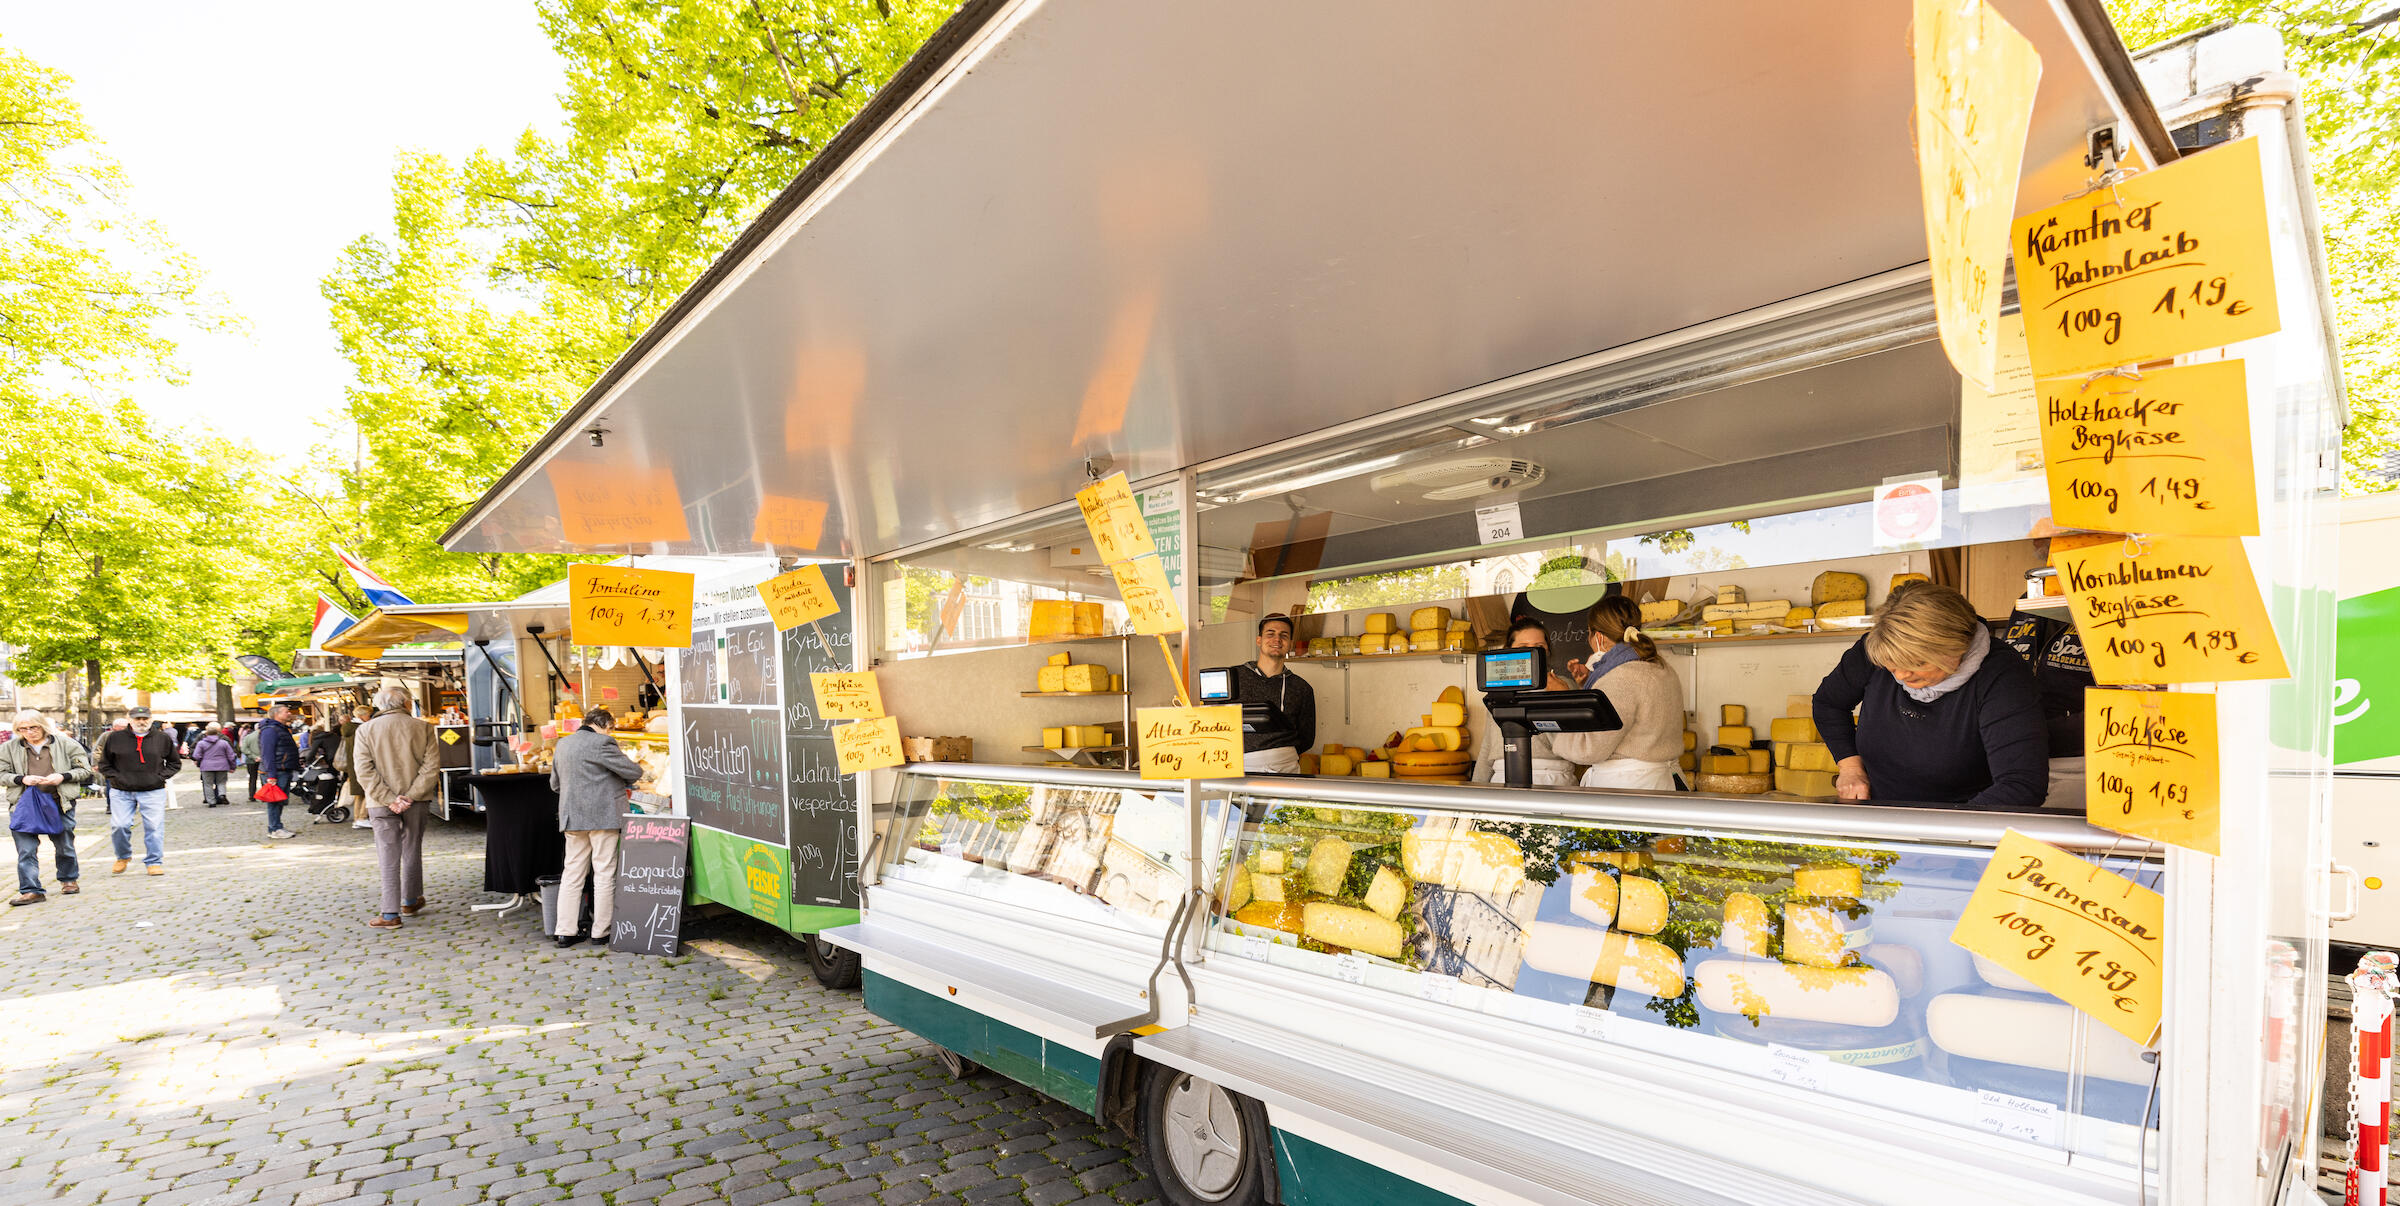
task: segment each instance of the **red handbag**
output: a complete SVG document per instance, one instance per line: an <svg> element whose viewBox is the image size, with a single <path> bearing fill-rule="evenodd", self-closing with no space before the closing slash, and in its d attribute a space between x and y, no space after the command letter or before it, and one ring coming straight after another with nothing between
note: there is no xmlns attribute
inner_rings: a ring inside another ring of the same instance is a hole
<svg viewBox="0 0 2400 1206"><path fill-rule="evenodd" d="M268 780L253 797L255 802L264 803L280 803L288 800L288 795L282 787L273 780Z"/></svg>

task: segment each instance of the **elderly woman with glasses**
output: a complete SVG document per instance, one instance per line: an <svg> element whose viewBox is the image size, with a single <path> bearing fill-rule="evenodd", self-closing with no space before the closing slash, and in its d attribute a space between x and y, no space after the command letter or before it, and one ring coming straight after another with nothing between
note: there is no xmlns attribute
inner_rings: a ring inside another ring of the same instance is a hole
<svg viewBox="0 0 2400 1206"><path fill-rule="evenodd" d="M46 789L56 798L64 820L63 832L51 836L56 871L63 894L79 894L79 864L75 847L75 801L96 777L87 751L71 737L55 732L40 711L26 710L15 715L12 736L0 746L0 791L11 813L23 792L31 786ZM12 907L41 903L47 899L39 873L40 834L13 832L18 859L19 894L10 901Z"/></svg>
<svg viewBox="0 0 2400 1206"><path fill-rule="evenodd" d="M1988 626L1959 592L1946 586L1915 582L1895 591L1867 635L1849 649L1815 692L1812 716L1837 765L1836 793L1840 799L1963 804L2000 808L2038 809L2048 792L2047 740L2043 710L2031 671L2014 650L1992 638Z"/></svg>

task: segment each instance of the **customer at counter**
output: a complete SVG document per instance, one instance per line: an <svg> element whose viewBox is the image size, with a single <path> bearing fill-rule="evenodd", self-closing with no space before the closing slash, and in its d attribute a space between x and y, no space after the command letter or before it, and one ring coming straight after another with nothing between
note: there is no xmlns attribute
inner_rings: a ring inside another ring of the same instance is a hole
<svg viewBox="0 0 2400 1206"><path fill-rule="evenodd" d="M1299 754L1314 746L1316 729L1313 689L1284 663L1294 643L1295 626L1289 615L1269 614L1260 621L1255 641L1258 657L1254 663L1242 663L1231 668L1234 703L1262 703L1277 709L1285 723L1280 729L1244 734L1244 771L1250 773L1299 773Z"/></svg>
<svg viewBox="0 0 2400 1206"><path fill-rule="evenodd" d="M1551 733L1531 733L1532 780L1533 786L1566 787L1575 785L1579 772L1575 764L1555 754ZM1497 725L1487 713L1482 721L1472 782L1504 783L1506 775L1502 745L1503 739ZM1538 648L1548 652L1548 628L1541 618L1520 614L1513 622L1508 633L1508 648ZM1570 681L1552 670L1545 690L1571 690Z"/></svg>
<svg viewBox="0 0 2400 1206"><path fill-rule="evenodd" d="M1605 694L1623 722L1615 731L1552 734L1551 747L1556 756L1588 766L1580 781L1583 787L1667 791L1676 790L1677 761L1683 751L1684 713L1682 688L1674 673L1663 664L1653 642L1638 629L1638 605L1621 595L1602 598L1591 610L1588 622L1589 642L1594 658L1585 687Z"/></svg>
<svg viewBox="0 0 2400 1206"><path fill-rule="evenodd" d="M2042 805L2047 789L2046 731L2032 673L2014 650L1992 638L1988 626L1958 590L1929 583L1913 583L1897 589L1866 635L1849 649L1814 694L1814 723L1837 763L1836 793L1839 799L1976 805L2028 809Z"/></svg>

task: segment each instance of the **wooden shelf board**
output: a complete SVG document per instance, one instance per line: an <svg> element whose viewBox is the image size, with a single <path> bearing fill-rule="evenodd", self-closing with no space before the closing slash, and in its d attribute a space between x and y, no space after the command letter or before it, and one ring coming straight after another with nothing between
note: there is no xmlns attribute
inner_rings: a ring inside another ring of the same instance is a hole
<svg viewBox="0 0 2400 1206"><path fill-rule="evenodd" d="M1096 635L1057 636L1028 637L1026 644L1031 645L1064 644L1086 643L1105 641L1122 641L1132 639L1133 634L1100 634Z"/></svg>
<svg viewBox="0 0 2400 1206"><path fill-rule="evenodd" d="M1434 658L1457 659L1462 662L1474 656L1474 651L1416 651L1396 653L1384 653L1324 656L1295 656L1287 658L1287 662L1318 664L1329 664L1349 662L1376 662Z"/></svg>
<svg viewBox="0 0 2400 1206"><path fill-rule="evenodd" d="M1130 747L1123 745L1095 746L1054 748L1038 745L1021 746L1021 752L1032 753L1047 753L1064 758L1084 753L1126 752Z"/></svg>
<svg viewBox="0 0 2400 1206"><path fill-rule="evenodd" d="M1021 698L1056 698L1091 699L1121 697L1126 696L1129 692L1119 691L1091 692L1059 692L1021 691Z"/></svg>
<svg viewBox="0 0 2400 1206"><path fill-rule="evenodd" d="M1654 638L1654 643L1661 647L1688 648L1702 648L1721 645L1776 642L1808 642L1834 640L1855 641L1866 634L1867 628L1826 630L1815 632L1797 632L1697 637Z"/></svg>

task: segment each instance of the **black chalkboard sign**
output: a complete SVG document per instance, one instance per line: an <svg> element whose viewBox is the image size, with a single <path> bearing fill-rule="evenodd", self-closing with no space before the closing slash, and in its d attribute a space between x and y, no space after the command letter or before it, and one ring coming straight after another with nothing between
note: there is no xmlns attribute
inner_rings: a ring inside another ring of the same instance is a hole
<svg viewBox="0 0 2400 1206"><path fill-rule="evenodd" d="M688 813L693 823L781 846L786 840L784 809L784 742L779 718L774 710L685 706L681 709L683 777Z"/></svg>
<svg viewBox="0 0 2400 1206"><path fill-rule="evenodd" d="M726 705L774 707L777 703L775 682L777 651L776 634L772 624L762 623L725 629L726 682Z"/></svg>
<svg viewBox="0 0 2400 1206"><path fill-rule="evenodd" d="M856 777L839 774L830 723L816 715L809 674L853 669L851 594L840 566L828 566L826 578L841 611L812 625L801 625L781 633L780 668L784 685L785 781L789 813L788 844L791 866L791 904L857 908Z"/></svg>
<svg viewBox="0 0 2400 1206"><path fill-rule="evenodd" d="M680 700L686 705L717 703L717 668L716 651L720 630L709 628L696 631L691 646L681 659L677 685Z"/></svg>
<svg viewBox="0 0 2400 1206"><path fill-rule="evenodd" d="M615 952L671 956L677 953L687 872L691 822L681 817L629 814L624 817L614 894L610 949Z"/></svg>

